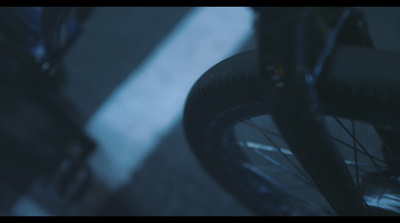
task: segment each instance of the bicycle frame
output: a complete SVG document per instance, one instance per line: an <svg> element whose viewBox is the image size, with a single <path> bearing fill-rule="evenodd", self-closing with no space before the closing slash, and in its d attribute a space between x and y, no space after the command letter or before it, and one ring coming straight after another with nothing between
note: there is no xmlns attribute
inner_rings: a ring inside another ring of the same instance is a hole
<svg viewBox="0 0 400 223"><path fill-rule="evenodd" d="M334 162L341 157L329 136L322 118L323 108L319 101L316 86L320 74L325 68L328 59L333 58L337 60L349 51L359 56L365 51L354 48L343 51L334 51L338 45L353 45L365 48L373 48L373 44L366 27L358 25L365 23L362 15L350 8L330 8L326 9L310 8L257 8L253 9L259 14L256 22L260 62L259 69L266 86L265 96L273 102L273 118L283 136L300 162L312 179L319 179L317 185L320 191L339 215L367 215L367 207L351 177L344 163ZM389 72L398 72L397 65L393 64L387 68L393 70ZM372 60L383 61L372 55L368 61L376 65ZM272 61L275 67L267 66L263 61ZM339 183L332 179L344 179ZM367 61L357 61L365 65ZM329 67L334 70L339 68ZM378 131L380 127L375 127ZM386 134L381 134L384 138Z"/></svg>
<svg viewBox="0 0 400 223"><path fill-rule="evenodd" d="M7 86L14 86L19 93L28 95L29 102L50 116L49 119L58 123L63 126L63 134L73 139L77 146L72 148L55 148L57 156L51 158L48 162L51 167L46 169L46 173L35 172L25 177L23 185L14 190L22 194L33 181L43 174L50 178L59 173L55 170L57 165L66 160L70 161L71 167L64 175L71 181L80 167L86 168L86 159L95 148L95 142L86 135L74 116L74 112L60 93L53 80L62 57L79 35L83 20L88 16L91 8L51 7L1 7L0 12L0 46L1 66L0 84ZM60 29L66 23L65 41L61 44L54 43L62 34ZM1 202L0 207L8 209L12 205L16 197L5 202ZM36 149L41 151L40 148L23 148L22 150ZM13 101L12 89L7 87L12 92L8 94ZM8 153L7 148L3 148L3 155ZM14 101L11 103L27 103L24 101ZM66 16L71 13L78 13L70 17ZM59 186L63 187L63 182L58 182ZM78 148L79 155L74 154ZM8 106L6 103L1 106Z"/></svg>
<svg viewBox="0 0 400 223"><path fill-rule="evenodd" d="M81 24L91 12L92 8L64 7L2 7L0 10L0 21L1 33L5 38L7 42L13 50L27 55L18 55L22 57L31 57L40 67L40 72L46 72L58 64L63 55L75 41L81 31ZM63 45L56 45L57 37L65 39ZM72 13L76 13L76 17L67 17ZM67 30L60 30L64 24ZM65 35L64 37L60 37L60 35Z"/></svg>

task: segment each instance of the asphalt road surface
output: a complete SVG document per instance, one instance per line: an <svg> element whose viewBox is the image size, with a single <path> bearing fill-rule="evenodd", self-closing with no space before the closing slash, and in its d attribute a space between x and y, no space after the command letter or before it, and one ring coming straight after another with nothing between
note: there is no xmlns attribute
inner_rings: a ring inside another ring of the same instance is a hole
<svg viewBox="0 0 400 223"><path fill-rule="evenodd" d="M183 103L190 87L203 72L217 62L235 53L254 48L253 32L251 24L253 18L250 9L237 7L231 8L163 7L98 7L93 13L85 25L83 34L64 59L67 75L63 92L80 113L79 122L97 142L99 148L90 161L98 180L89 194L85 206L77 210L67 210L36 203L22 198L11 213L17 215L112 215L155 216L253 216L252 212L244 207L222 189L205 173L191 152L185 140L181 120ZM400 52L400 8L380 8L363 8L369 25L371 34L377 48Z"/></svg>

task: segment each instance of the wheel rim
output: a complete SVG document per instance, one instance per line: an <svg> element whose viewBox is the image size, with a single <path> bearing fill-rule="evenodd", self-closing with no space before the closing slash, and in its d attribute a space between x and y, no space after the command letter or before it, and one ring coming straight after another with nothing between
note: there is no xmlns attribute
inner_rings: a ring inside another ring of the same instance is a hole
<svg viewBox="0 0 400 223"><path fill-rule="evenodd" d="M320 215L333 215L334 212L324 198L319 193L317 188L294 157L293 154L283 139L270 117L265 115L263 116L247 119L238 123L234 127L237 141L249 162L243 164L244 168L249 169L254 172L261 171L269 177L277 180L281 187L287 187L291 190L302 195L301 197L312 200L309 206L320 206L322 211ZM375 131L372 125L364 122L334 117L326 117L326 123L332 139L342 154L360 193L361 191L362 178L368 173L377 173L382 174L388 168L381 152L381 143L378 135Z"/></svg>

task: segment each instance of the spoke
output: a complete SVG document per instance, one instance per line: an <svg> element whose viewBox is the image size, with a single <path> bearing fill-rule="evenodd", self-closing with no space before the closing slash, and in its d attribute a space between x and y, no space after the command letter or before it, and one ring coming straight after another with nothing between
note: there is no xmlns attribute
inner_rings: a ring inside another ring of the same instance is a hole
<svg viewBox="0 0 400 223"><path fill-rule="evenodd" d="M272 146L276 148L281 155L299 172L302 176L310 182L310 184L313 184L313 182L296 164L282 151L280 147L278 147L272 139L259 127L251 120L249 119L248 121L250 122L252 126L258 130L268 141ZM317 188L316 186L315 188Z"/></svg>
<svg viewBox="0 0 400 223"><path fill-rule="evenodd" d="M245 168L251 171L259 176L260 176L266 180L270 182L274 182L276 185L280 185L281 186L286 187L286 185L283 185L279 183L276 179L268 175L263 171L260 170L260 168L256 167L252 164L251 163L243 162L241 165Z"/></svg>
<svg viewBox="0 0 400 223"><path fill-rule="evenodd" d="M275 147L263 144L256 143L254 142L246 141L246 147L254 150L259 149L257 150L262 150L270 152L279 152L279 150L275 148ZM288 155L293 155L293 153L288 149L284 148L280 148L280 151ZM239 143L241 146L243 142L239 142Z"/></svg>
<svg viewBox="0 0 400 223"><path fill-rule="evenodd" d="M283 139L283 137L279 134L270 130L269 130L259 127L260 131L261 129L262 131L274 136L276 136ZM246 120L244 121L243 122L243 123L249 126L255 127L251 124L251 123Z"/></svg>
<svg viewBox="0 0 400 223"><path fill-rule="evenodd" d="M386 161L377 157L371 155L367 153L360 149L356 148L355 148L351 145L350 145L343 141L331 135L330 136L331 138L339 143L340 143L345 146L349 148L354 150L354 148L357 152L370 157L371 158L372 158L376 161L383 162L381 163L386 164ZM284 137L279 134L270 130L269 130L259 127L259 129L271 135L276 136L283 139L283 138ZM249 126L253 126L252 124L246 121L243 121L243 124L245 124Z"/></svg>
<svg viewBox="0 0 400 223"><path fill-rule="evenodd" d="M356 138L355 125L354 120L351 120L352 132L353 136L353 140L354 156L355 165L356 175L357 188L358 190L360 189L359 178L358 161L357 152L356 148L357 148Z"/></svg>
<svg viewBox="0 0 400 223"><path fill-rule="evenodd" d="M382 170L379 167L376 163L373 157L374 156L371 156L365 148L355 137L344 125L337 117L333 117L346 132L351 136L358 146L360 146L363 151L364 151L366 156L368 156L373 164L380 174L383 174Z"/></svg>
<svg viewBox="0 0 400 223"><path fill-rule="evenodd" d="M278 137L284 139L281 135L275 132L262 128L257 125L250 119L241 122L244 124L256 128L264 137L268 141L271 146L250 142L240 141L239 143L246 148L252 148L254 152L270 162L279 168L277 171L281 170L290 174L293 175L304 183L319 191L318 187L314 183L304 171L297 166L288 156L293 155L291 151L287 149L278 147L276 143L273 141L269 135ZM355 123L353 119L351 122L352 128L350 132L339 119L333 116L336 121L347 133L353 140L353 145L349 145L341 140L334 137L335 136L329 136L334 140L353 150L354 152L354 161L343 160L347 166L352 166L355 170L355 179L357 184L357 188L359 191L360 187L359 177L360 171L368 171L368 167L373 167L381 174L383 173L381 169L385 167L377 164L376 161L378 161L386 165L386 161L370 154L360 142L356 136ZM299 174L297 174L286 167L270 156L265 153L267 152L278 152L296 169ZM372 161L369 163L360 163L358 159L358 153L365 155Z"/></svg>
<svg viewBox="0 0 400 223"><path fill-rule="evenodd" d="M354 147L348 144L337 138L333 136L331 136L332 139L340 143L348 148L353 149L354 149ZM385 164L386 164L386 161L383 160L377 157L370 155L374 160L381 162ZM355 150L360 153L365 155L368 156L368 154L361 150L357 148Z"/></svg>
<svg viewBox="0 0 400 223"><path fill-rule="evenodd" d="M278 167L284 171L291 174L295 174L295 172L291 171L278 161L273 158L269 156L260 149L254 148L256 149L252 149L253 151L262 157L267 160L274 165ZM244 147L249 150L251 149L248 147L248 143L244 141L240 140L238 144Z"/></svg>
<svg viewBox="0 0 400 223"><path fill-rule="evenodd" d="M357 165L359 166L359 169L361 169L360 167L370 167L374 167L374 165L370 163L368 163L358 162ZM347 165L350 166L354 166L356 165L354 161L346 160L344 160Z"/></svg>
<svg viewBox="0 0 400 223"><path fill-rule="evenodd" d="M281 170L294 176L300 180L307 185L313 187L314 189L318 189L312 184L310 184L309 179L306 179L295 172L290 170L285 166L267 154L265 153L270 152L280 152L274 147L270 146L256 143L247 141L239 140L238 144L244 148L253 151L259 155L263 158L267 160L274 165L281 169ZM352 166L354 167L356 165L354 161L344 160L344 161L348 166ZM293 155L290 150L283 148L280 149L286 154L289 155ZM357 162L357 165L367 167L372 165L369 163L363 163ZM359 170L364 171L368 171L364 169L362 169L364 168L359 168ZM268 171L272 171L270 168Z"/></svg>
<svg viewBox="0 0 400 223"><path fill-rule="evenodd" d="M239 145L253 150L258 150L268 152L275 152L279 153L279 150L272 146L257 143L249 141L238 141ZM357 162L358 165L360 170L364 170L359 167L369 167L374 166L373 164L369 163ZM284 153L288 155L293 155L293 153L288 149L284 148L280 148L280 150ZM355 166L355 161L345 160L343 161L349 166Z"/></svg>

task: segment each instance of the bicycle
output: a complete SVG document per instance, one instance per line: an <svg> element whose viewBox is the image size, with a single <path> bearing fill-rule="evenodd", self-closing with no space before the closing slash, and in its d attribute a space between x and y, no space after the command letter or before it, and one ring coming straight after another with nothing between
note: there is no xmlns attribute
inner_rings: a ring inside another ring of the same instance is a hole
<svg viewBox="0 0 400 223"><path fill-rule="evenodd" d="M95 148L95 142L86 135L75 117L77 113L60 92L62 77L62 58L79 35L83 21L90 15L92 8L88 7L0 7L0 111L1 115L0 128L0 175L0 209L7 214L22 195L27 194L31 196L40 203L47 203L47 206L66 208L82 200L87 189L91 182L91 173L86 163L87 158Z"/></svg>
<svg viewBox="0 0 400 223"><path fill-rule="evenodd" d="M192 151L204 168L216 182L256 214L263 215L396 215L400 213L399 154L399 116L400 56L394 53L374 49L365 20L361 12L353 8L337 7L318 8L304 7L271 8L253 7L256 16L255 25L258 49L236 55L222 61L205 72L194 85L187 98L184 113L184 125L186 137ZM376 132L376 136L370 136L372 149L367 150L357 137L361 131ZM334 134L341 129L348 135L348 139L339 139ZM375 142L380 139L381 144Z"/></svg>

